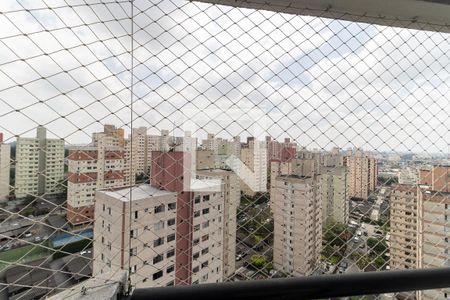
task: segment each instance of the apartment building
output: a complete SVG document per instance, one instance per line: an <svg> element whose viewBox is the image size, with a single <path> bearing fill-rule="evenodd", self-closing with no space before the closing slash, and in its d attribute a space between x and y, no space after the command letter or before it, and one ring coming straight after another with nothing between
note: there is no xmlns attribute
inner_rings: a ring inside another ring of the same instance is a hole
<svg viewBox="0 0 450 300"><path fill-rule="evenodd" d="M311 275L316 270L320 257L322 242L322 223L320 177L316 175L310 176L287 175L277 177L275 181L274 187L271 191L271 197L273 201L274 225L274 241L273 264L274 268L283 272L299 276Z"/></svg>
<svg viewBox="0 0 450 300"><path fill-rule="evenodd" d="M174 285L175 281L176 235L177 199L177 193L164 190L147 185L140 185L129 188L109 189L97 191L95 200L96 221L94 225L94 237L93 252L95 256L93 263L93 273L95 277L105 273L126 270L130 271L131 283L136 288L158 287Z"/></svg>
<svg viewBox="0 0 450 300"><path fill-rule="evenodd" d="M418 223L417 186L415 185L397 184L392 190L390 197L390 267L393 269L414 269L417 267Z"/></svg>
<svg viewBox="0 0 450 300"><path fill-rule="evenodd" d="M0 202L4 202L8 199L10 187L10 145L3 143L3 133L0 133Z"/></svg>
<svg viewBox="0 0 450 300"><path fill-rule="evenodd" d="M416 168L410 167L405 167L407 168L402 168L398 173L398 183L400 184L404 184L413 185L418 184L419 180L418 171Z"/></svg>
<svg viewBox="0 0 450 300"><path fill-rule="evenodd" d="M345 164L347 168L348 174L349 193L350 197L358 198L363 199L367 199L370 195L375 189L377 184L378 169L377 164L377 159L371 155L366 153L358 149L355 154L349 153L345 158Z"/></svg>
<svg viewBox="0 0 450 300"><path fill-rule="evenodd" d="M231 277L235 273L236 242L237 222L236 224L237 211L240 201L240 194L239 179L235 173L231 171L216 169L210 169L212 170L197 171L197 176L201 179L219 179L221 182L221 189L224 195L223 220L223 256L222 260L223 278L225 279Z"/></svg>
<svg viewBox="0 0 450 300"><path fill-rule="evenodd" d="M15 181L15 194L18 199L29 195L33 196L47 194L54 194L61 193L64 189L62 183L64 180L64 139L51 139L47 138L46 127L38 126L35 138L21 137L17 137L16 152Z"/></svg>
<svg viewBox="0 0 450 300"><path fill-rule="evenodd" d="M420 234L419 241L419 249L418 256L419 268L431 268L450 267L450 246L449 242L450 238L450 193L437 191L421 190L418 194L419 198L418 202L419 210L419 228L418 233ZM419 299L448 299L450 296L450 288L438 290L425 290L418 293Z"/></svg>
<svg viewBox="0 0 450 300"><path fill-rule="evenodd" d="M265 143L266 141L267 157L267 161L276 160L286 161L291 159L296 158L297 144L290 141L290 138L285 138L283 143L277 142L279 141L273 140L271 136L266 136Z"/></svg>
<svg viewBox="0 0 450 300"><path fill-rule="evenodd" d="M196 170L214 169L215 167L215 156L214 151L210 150L197 150L195 159L196 161Z"/></svg>
<svg viewBox="0 0 450 300"><path fill-rule="evenodd" d="M327 167L321 167L320 175L322 206L322 215L324 224L331 223L340 223L347 224L349 215L349 195L347 181L347 172L345 167L341 166L331 166Z"/></svg>
<svg viewBox="0 0 450 300"><path fill-rule="evenodd" d="M73 226L79 226L93 221L95 205L94 207L95 192L97 189L114 188L120 187L130 184L124 180L124 148L120 146L122 143L119 139L116 134L106 133L106 129L103 133L94 133L92 144L85 146L73 147L69 149L68 161L67 216L68 222Z"/></svg>
<svg viewBox="0 0 450 300"><path fill-rule="evenodd" d="M267 150L265 142L256 140L252 137L249 137L246 144L241 148L241 160L249 169L253 174L252 178L248 178L252 181L252 186L250 186L245 182L241 180L241 189L243 193L250 196L254 196L256 192L263 192L267 190Z"/></svg>
<svg viewBox="0 0 450 300"><path fill-rule="evenodd" d="M188 187L184 186L187 179L189 183L194 178L189 178L193 174L185 169L184 159L189 159L188 153L193 153L192 145L185 143L187 151L153 152L151 179L152 186L169 191L177 193L176 250L175 285L215 282L223 281L223 249L225 193L217 180L196 180L194 185Z"/></svg>

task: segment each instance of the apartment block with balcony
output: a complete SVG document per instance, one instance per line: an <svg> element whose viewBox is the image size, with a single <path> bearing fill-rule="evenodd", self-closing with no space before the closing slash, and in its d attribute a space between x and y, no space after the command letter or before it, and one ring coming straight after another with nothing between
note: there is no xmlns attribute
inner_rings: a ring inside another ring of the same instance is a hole
<svg viewBox="0 0 450 300"><path fill-rule="evenodd" d="M0 133L0 202L4 202L8 199L10 188L10 151L11 153L10 145L3 143L3 133Z"/></svg>
<svg viewBox="0 0 450 300"><path fill-rule="evenodd" d="M318 266L322 244L322 211L321 188L320 177L316 175L308 177L306 176L289 175L276 177L275 187L271 190L271 198L273 198L274 228L274 243L273 264L274 268L285 273L300 276L311 275Z"/></svg>
<svg viewBox="0 0 450 300"><path fill-rule="evenodd" d="M191 143L184 143L186 151L153 152L151 179L151 184L156 187L177 193L176 268L175 285L197 283L220 282L224 279L222 262L224 249L223 239L224 229L225 191L218 180L207 179L197 180L190 186L185 186L186 181L192 183L191 172L186 169L185 161L192 168L191 154L196 151L192 151L195 140L191 140Z"/></svg>
<svg viewBox="0 0 450 300"><path fill-rule="evenodd" d="M225 204L224 199L224 192L219 185L217 191L197 191L193 193L194 198L193 215L192 254L192 284L222 282L223 278L223 262L224 246L223 242L224 232L224 218L223 213Z"/></svg>
<svg viewBox="0 0 450 300"><path fill-rule="evenodd" d="M64 179L64 139L51 139L47 138L47 132L45 127L37 126L37 133L35 138L22 137L18 137L16 147L15 189L15 194L17 198L22 198L29 195L33 196L47 194L57 194L63 192L63 187L62 183Z"/></svg>
<svg viewBox="0 0 450 300"><path fill-rule="evenodd" d="M390 197L390 267L393 269L414 269L417 267L418 236L418 207L417 203L418 199L417 194L418 193L416 185L399 184L393 188Z"/></svg>
<svg viewBox="0 0 450 300"><path fill-rule="evenodd" d="M177 200L177 193L164 190L145 184L129 188L109 189L97 191L95 200L96 221L94 227L94 238L93 251L96 258L93 262L93 275L101 277L103 273L119 272L119 270L126 270L130 272L130 280L132 285L137 288L169 286L175 283L176 232Z"/></svg>
<svg viewBox="0 0 450 300"><path fill-rule="evenodd" d="M349 195L347 181L347 175L346 168L342 166L332 166L328 167L321 167L320 173L322 208L322 215L324 223L337 223L347 224L349 216Z"/></svg>
<svg viewBox="0 0 450 300"><path fill-rule="evenodd" d="M223 251L222 266L224 279L228 278L234 275L236 262L235 263L236 252L237 212L237 207L239 206L240 198L239 178L234 172L225 170L215 169L210 170L197 171L197 176L201 179L219 179L221 182L221 191L223 191L224 198L223 215Z"/></svg>
<svg viewBox="0 0 450 300"><path fill-rule="evenodd" d="M69 223L73 226L78 226L94 221L94 207L95 191L98 189L121 187L128 184L124 180L124 151L119 142L116 136L104 133L95 133L93 139L93 144L84 146L73 147L69 149L68 164L67 209L68 207L67 218Z"/></svg>
<svg viewBox="0 0 450 300"><path fill-rule="evenodd" d="M419 241L418 264L418 268L433 268L450 267L450 193L437 191L422 190L418 193L419 227ZM450 288L438 290L425 290L419 293L419 299L447 299L450 295Z"/></svg>
<svg viewBox="0 0 450 300"><path fill-rule="evenodd" d="M365 153L361 150L357 150L354 154L350 153L344 158L345 166L347 167L348 175L349 195L354 198L367 199L370 195L375 189L377 184L378 169L377 164L377 160L372 155Z"/></svg>

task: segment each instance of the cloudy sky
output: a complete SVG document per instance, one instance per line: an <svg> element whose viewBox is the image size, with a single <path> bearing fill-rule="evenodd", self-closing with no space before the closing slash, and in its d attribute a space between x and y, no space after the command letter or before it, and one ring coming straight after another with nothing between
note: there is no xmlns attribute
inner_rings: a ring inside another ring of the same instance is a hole
<svg viewBox="0 0 450 300"><path fill-rule="evenodd" d="M167 127L180 135L184 120L193 119L199 124L192 131L202 139L207 131L227 138L237 135L244 137L254 132L253 127L264 128L258 134L269 134L280 139L287 136L310 148L354 147L383 151L447 152L450 139L449 34L395 28L210 5L184 1L135 0L133 27L130 17L132 13L129 1L86 0L1 0L0 5L0 85L0 131L4 132L8 141L13 141L17 135L32 136L37 125L46 125L50 135L65 138L69 144L88 142L92 132L99 131L105 122L129 129L131 119L134 127L147 126L151 134ZM130 86L133 82L134 94L131 98ZM131 75L132 58L134 67Z"/></svg>

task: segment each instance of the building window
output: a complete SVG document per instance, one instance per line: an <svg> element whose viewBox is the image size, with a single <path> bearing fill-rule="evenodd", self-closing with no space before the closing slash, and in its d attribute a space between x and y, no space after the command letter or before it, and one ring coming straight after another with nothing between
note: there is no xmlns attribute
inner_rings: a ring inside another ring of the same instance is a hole
<svg viewBox="0 0 450 300"><path fill-rule="evenodd" d="M209 213L209 208L205 208L202 210L202 214L204 215Z"/></svg>
<svg viewBox="0 0 450 300"><path fill-rule="evenodd" d="M168 226L172 226L175 225L175 218L171 219L170 218L167 222Z"/></svg>
<svg viewBox="0 0 450 300"><path fill-rule="evenodd" d="M203 198L204 203L205 202L210 200L210 195L204 195Z"/></svg>
<svg viewBox="0 0 450 300"><path fill-rule="evenodd" d="M175 255L175 251L176 250L172 249L168 251L166 255L166 258L169 258Z"/></svg>
<svg viewBox="0 0 450 300"><path fill-rule="evenodd" d="M173 203L169 203L168 206L168 210L172 210L176 209L176 203L175 202Z"/></svg>
<svg viewBox="0 0 450 300"><path fill-rule="evenodd" d="M202 228L204 229L209 227L209 220L207 221L202 224Z"/></svg>
<svg viewBox="0 0 450 300"><path fill-rule="evenodd" d="M154 225L154 230L156 231L160 230L164 228L164 221L158 221L160 222L156 222Z"/></svg>
<svg viewBox="0 0 450 300"><path fill-rule="evenodd" d="M197 273L199 270L199 266L197 266L193 268L193 273Z"/></svg>
<svg viewBox="0 0 450 300"><path fill-rule="evenodd" d="M153 264L159 263L159 262L163 261L164 258L163 255L158 255L154 257L153 260Z"/></svg>
<svg viewBox="0 0 450 300"><path fill-rule="evenodd" d="M169 284L168 282L166 286L173 286L174 285L174 281L170 281Z"/></svg>
<svg viewBox="0 0 450 300"><path fill-rule="evenodd" d="M200 215L200 211L195 211L194 213L194 217L199 217Z"/></svg>
<svg viewBox="0 0 450 300"><path fill-rule="evenodd" d="M156 247L164 244L164 238L159 238L155 240L154 241L154 247Z"/></svg>
<svg viewBox="0 0 450 300"><path fill-rule="evenodd" d="M175 240L175 234L171 234L167 236L167 242L170 242Z"/></svg>
<svg viewBox="0 0 450 300"><path fill-rule="evenodd" d="M199 230L200 230L200 224L198 224L194 226L194 232L195 232Z"/></svg>
<svg viewBox="0 0 450 300"><path fill-rule="evenodd" d="M130 230L130 236L133 238L137 238L138 233L138 229L132 229L134 230Z"/></svg>
<svg viewBox="0 0 450 300"><path fill-rule="evenodd" d="M207 241L209 239L209 235L207 234L203 236L202 237L202 242Z"/></svg>
<svg viewBox="0 0 450 300"><path fill-rule="evenodd" d="M133 273L131 274L136 273L137 269L137 266L135 265L133 266L131 266L130 269L130 273Z"/></svg>
<svg viewBox="0 0 450 300"><path fill-rule="evenodd" d="M198 259L200 255L200 254L201 253L197 252L193 254L193 259Z"/></svg>
<svg viewBox="0 0 450 300"><path fill-rule="evenodd" d="M209 248L206 248L201 251L202 255L204 255L208 253L209 252Z"/></svg>
<svg viewBox="0 0 450 300"><path fill-rule="evenodd" d="M162 204L160 205L155 207L154 211L155 215L156 213L160 213L165 211L165 207L164 204Z"/></svg>
<svg viewBox="0 0 450 300"><path fill-rule="evenodd" d="M169 266L166 271L167 274L172 273L174 270L174 265L170 266Z"/></svg>
<svg viewBox="0 0 450 300"><path fill-rule="evenodd" d="M200 196L196 196L194 201L196 205L197 204L200 203Z"/></svg>
<svg viewBox="0 0 450 300"><path fill-rule="evenodd" d="M163 271L159 271L155 273L154 273L152 277L153 277L153 280L156 280L162 277L163 275Z"/></svg>
<svg viewBox="0 0 450 300"><path fill-rule="evenodd" d="M133 247L135 248L131 248L130 251L130 256L136 256L137 254L137 247Z"/></svg>
<svg viewBox="0 0 450 300"><path fill-rule="evenodd" d="M198 238L193 240L193 245L195 246L199 244L199 239Z"/></svg>
<svg viewBox="0 0 450 300"><path fill-rule="evenodd" d="M201 267L202 269L208 267L209 263L207 260L205 263L204 261L201 265Z"/></svg>
<svg viewBox="0 0 450 300"><path fill-rule="evenodd" d="M138 219L138 211L135 211L134 214L134 219Z"/></svg>

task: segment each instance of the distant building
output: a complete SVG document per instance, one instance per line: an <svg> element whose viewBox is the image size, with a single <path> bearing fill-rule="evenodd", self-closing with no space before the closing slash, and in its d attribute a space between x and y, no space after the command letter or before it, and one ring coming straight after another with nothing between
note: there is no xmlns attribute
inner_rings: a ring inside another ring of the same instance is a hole
<svg viewBox="0 0 450 300"><path fill-rule="evenodd" d="M322 210L322 215L324 224L339 222L337 223L347 224L349 215L349 197L346 168L342 166L332 166L328 167L322 167L320 172L321 186Z"/></svg>
<svg viewBox="0 0 450 300"><path fill-rule="evenodd" d="M291 175L286 176L280 176L276 178L273 189L271 191L271 197L273 202L274 224L274 241L273 264L274 268L283 272L297 276L311 275L317 267L320 257L322 242L322 204L320 186L320 177L316 175L310 177Z"/></svg>
<svg viewBox="0 0 450 300"><path fill-rule="evenodd" d="M124 156L124 150L125 142L122 138L120 129L113 130L112 125L105 125L104 132L93 134L93 139L91 145L74 147L69 149L68 161L67 216L68 222L73 226L77 226L94 221L94 207L95 191L99 189L104 189L122 187L130 184L124 181L124 171L125 167Z"/></svg>
<svg viewBox="0 0 450 300"><path fill-rule="evenodd" d="M418 171L416 168L408 167L401 169L398 173L398 183L401 184L413 185L417 184L419 180Z"/></svg>
<svg viewBox="0 0 450 300"><path fill-rule="evenodd" d="M197 170L201 170L214 169L215 167L215 158L214 151L212 150L197 150L196 153L196 168Z"/></svg>
<svg viewBox="0 0 450 300"><path fill-rule="evenodd" d="M10 187L10 145L3 143L3 135L4 134L0 133L0 203L8 199Z"/></svg>
<svg viewBox="0 0 450 300"><path fill-rule="evenodd" d="M390 267L393 269L413 269L417 268L417 256L418 234L418 224L417 185L410 185L400 184L393 187L390 197Z"/></svg>
<svg viewBox="0 0 450 300"><path fill-rule="evenodd" d="M255 140L253 137L247 139L247 143L241 148L241 160L250 170L254 174L254 178L249 178L252 182L252 187L248 186L242 179L241 184L241 189L243 193L250 196L254 196L256 192L267 191L267 151L265 142Z"/></svg>
<svg viewBox="0 0 450 300"><path fill-rule="evenodd" d="M34 196L46 194L54 194L61 193L64 189L63 183L64 179L64 139L48 139L46 129L41 126L37 126L37 133L35 138L17 137L16 152L15 179L15 194L18 199L29 195Z"/></svg>
<svg viewBox="0 0 450 300"><path fill-rule="evenodd" d="M350 197L365 199L367 199L370 195L375 189L377 184L378 169L377 164L377 159L372 156L361 151L357 150L355 154L351 154L346 156L344 161L347 168L348 173L348 177L349 193Z"/></svg>

